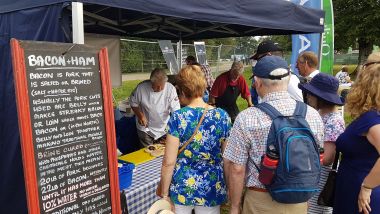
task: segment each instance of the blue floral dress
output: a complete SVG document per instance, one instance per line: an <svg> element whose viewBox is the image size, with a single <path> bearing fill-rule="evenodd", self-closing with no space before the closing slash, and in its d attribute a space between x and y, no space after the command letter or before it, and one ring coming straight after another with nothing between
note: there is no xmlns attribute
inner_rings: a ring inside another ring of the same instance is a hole
<svg viewBox="0 0 380 214"><path fill-rule="evenodd" d="M217 108L208 110L202 123L193 141L189 143L184 151L178 156L173 175L172 181L170 187L170 196L172 201L176 204L188 206L204 206L208 207L220 205L226 201L226 187L223 174L223 169L221 149L221 143L228 137L231 126L231 121L227 113L223 109ZM197 108L185 107L174 112L168 123L168 134L179 138L180 142L180 147L191 137L203 113L204 108Z"/></svg>

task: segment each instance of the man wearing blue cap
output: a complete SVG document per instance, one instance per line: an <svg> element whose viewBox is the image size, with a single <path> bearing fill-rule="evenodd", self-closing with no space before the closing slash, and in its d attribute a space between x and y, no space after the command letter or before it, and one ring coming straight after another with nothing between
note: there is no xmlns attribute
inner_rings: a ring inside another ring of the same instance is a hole
<svg viewBox="0 0 380 214"><path fill-rule="evenodd" d="M239 113L231 130L223 156L225 163L225 172L230 195L231 203L230 213L240 213L240 203L241 197L244 187L247 187L243 207L243 213L279 213L280 209L284 213L307 213L307 202L297 203L280 203L274 200L266 188L259 180L259 172L257 166L260 166L261 158L266 152L268 136L269 136L272 123L272 118L258 108L249 108ZM296 107L296 100L292 99L287 90L290 77L290 73L286 61L280 57L276 56L265 56L256 64L254 77L257 91L263 103L267 103L284 116L292 116ZM317 144L322 146L323 140L323 123L321 118L317 111L309 106L307 106L305 119Z"/></svg>

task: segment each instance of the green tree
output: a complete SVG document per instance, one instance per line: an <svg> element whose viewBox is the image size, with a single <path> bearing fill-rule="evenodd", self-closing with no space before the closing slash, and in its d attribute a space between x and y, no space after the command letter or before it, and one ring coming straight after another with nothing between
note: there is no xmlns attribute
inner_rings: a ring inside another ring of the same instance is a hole
<svg viewBox="0 0 380 214"><path fill-rule="evenodd" d="M209 39L205 40L206 45L213 45L217 46L222 44L223 45L232 45L232 46L236 45L236 43L235 38L218 38L216 39Z"/></svg>
<svg viewBox="0 0 380 214"><path fill-rule="evenodd" d="M333 0L335 29L335 48L338 50L347 50L348 46L359 47L359 55L358 60L360 64L365 60L372 51L373 45L377 45L380 44L380 4L380 0Z"/></svg>
<svg viewBox="0 0 380 214"><path fill-rule="evenodd" d="M285 53L286 52L291 52L292 50L292 44L291 35L273 35L275 36L270 36L271 40L278 43Z"/></svg>
<svg viewBox="0 0 380 214"><path fill-rule="evenodd" d="M142 71L145 72L149 72L156 67L161 67L166 68L166 66L161 64L164 60L162 53L158 45L147 43L141 42L121 41L121 65L123 73ZM127 39L147 41L152 41L156 42L157 40L148 39L132 38L124 37Z"/></svg>
<svg viewBox="0 0 380 214"><path fill-rule="evenodd" d="M220 57L221 59L230 58L230 57L233 53L236 45L236 41L235 38L231 38L233 37L229 38L222 38L210 39L204 40L207 48L207 45L212 46L220 46L221 44L221 50ZM212 50L214 50L212 53L211 48L208 47L207 50L207 55L208 59L217 59L218 51L215 51L215 49Z"/></svg>
<svg viewBox="0 0 380 214"><path fill-rule="evenodd" d="M253 37L251 36L247 36L249 37L236 37L236 45L237 53L247 55L248 57L252 55L256 50L259 42Z"/></svg>

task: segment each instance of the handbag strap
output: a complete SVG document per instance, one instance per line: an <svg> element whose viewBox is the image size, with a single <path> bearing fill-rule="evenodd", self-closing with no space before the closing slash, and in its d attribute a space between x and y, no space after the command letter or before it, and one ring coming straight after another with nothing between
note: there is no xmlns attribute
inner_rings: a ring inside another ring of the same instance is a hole
<svg viewBox="0 0 380 214"><path fill-rule="evenodd" d="M179 156L179 155L186 147L192 140L194 136L195 136L201 124L202 123L206 113L208 109L205 108L205 109L202 115L198 124L195 129L193 134L192 135L179 150L177 156Z"/></svg>
<svg viewBox="0 0 380 214"><path fill-rule="evenodd" d="M336 152L334 162L333 163L332 170L336 170L337 169L338 161L340 156L340 152Z"/></svg>

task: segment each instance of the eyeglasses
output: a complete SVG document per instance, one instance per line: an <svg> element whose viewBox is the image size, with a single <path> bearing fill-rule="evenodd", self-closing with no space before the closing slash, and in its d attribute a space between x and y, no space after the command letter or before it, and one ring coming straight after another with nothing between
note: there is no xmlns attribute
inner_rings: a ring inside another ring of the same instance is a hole
<svg viewBox="0 0 380 214"><path fill-rule="evenodd" d="M380 64L380 61L377 61L373 62L368 62L363 65L363 69L371 65L376 64Z"/></svg>

